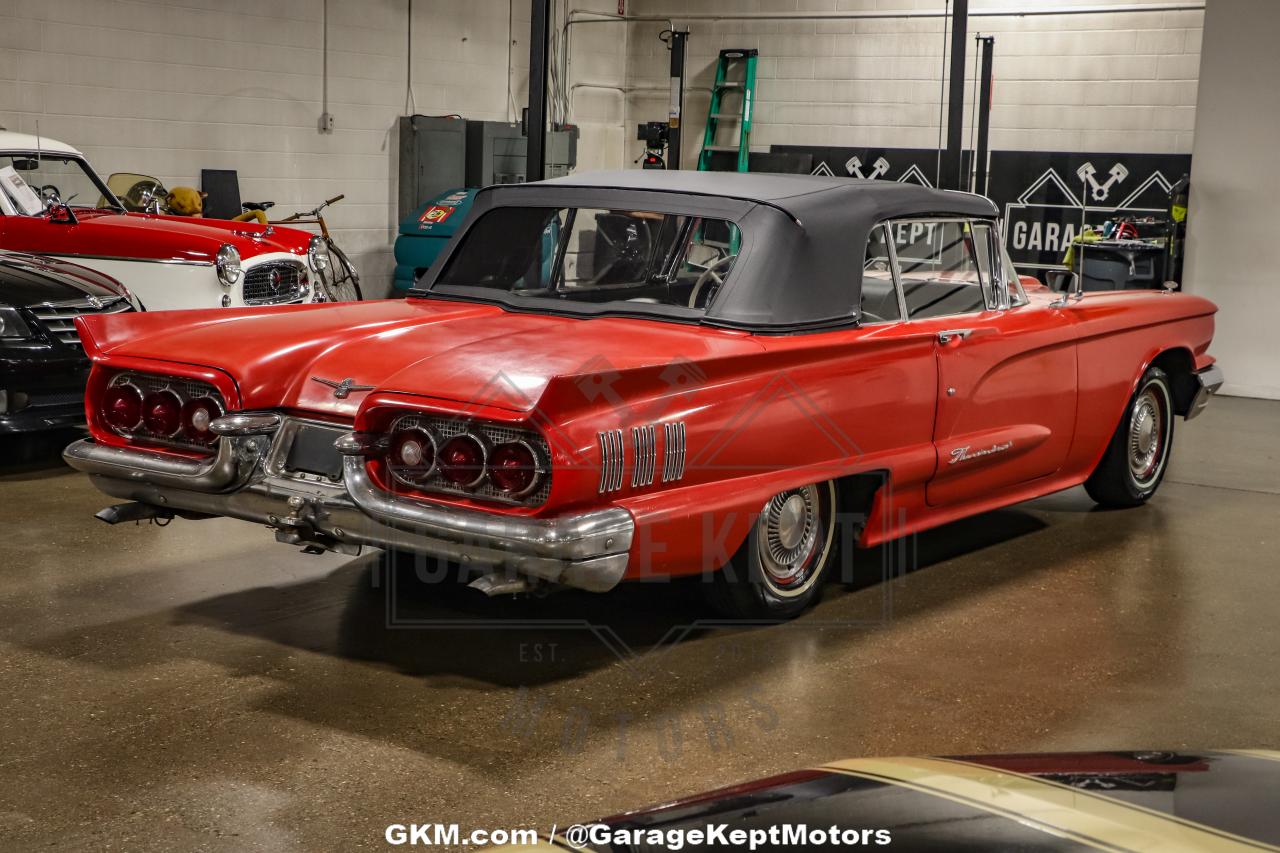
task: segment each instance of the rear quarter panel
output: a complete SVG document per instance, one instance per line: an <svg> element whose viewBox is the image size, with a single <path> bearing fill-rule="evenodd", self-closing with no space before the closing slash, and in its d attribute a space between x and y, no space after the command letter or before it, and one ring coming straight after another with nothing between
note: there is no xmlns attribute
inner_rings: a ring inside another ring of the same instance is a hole
<svg viewBox="0 0 1280 853"><path fill-rule="evenodd" d="M1156 358L1167 350L1186 349L1198 369L1212 362L1207 353L1213 335L1215 304L1194 295L1148 291L1107 293L1090 293L1064 310L1072 314L1078 325L1079 404L1075 437L1066 468L1083 480L1097 465L1141 377Z"/></svg>

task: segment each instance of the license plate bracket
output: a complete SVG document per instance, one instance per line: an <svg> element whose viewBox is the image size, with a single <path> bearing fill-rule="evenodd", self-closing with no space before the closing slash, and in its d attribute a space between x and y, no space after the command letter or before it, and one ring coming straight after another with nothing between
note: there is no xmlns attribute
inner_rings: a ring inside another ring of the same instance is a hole
<svg viewBox="0 0 1280 853"><path fill-rule="evenodd" d="M338 480L342 478L343 457L334 446L334 442L349 430L304 423L299 426L294 436L285 460L284 469L289 472L317 475L333 480Z"/></svg>

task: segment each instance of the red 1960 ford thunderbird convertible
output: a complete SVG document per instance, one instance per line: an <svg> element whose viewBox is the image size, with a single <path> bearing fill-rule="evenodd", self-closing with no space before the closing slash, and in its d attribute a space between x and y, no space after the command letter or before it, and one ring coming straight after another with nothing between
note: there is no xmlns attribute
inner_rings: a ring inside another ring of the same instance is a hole
<svg viewBox="0 0 1280 853"><path fill-rule="evenodd" d="M1084 483L1093 499L1111 507L1140 505L1158 489L1169 458L1175 418L1196 416L1223 379L1208 352L1216 306L1192 295L1147 291L1082 295L1023 286L1002 249L996 207L983 197L900 184L814 177L635 171L488 188L439 262L406 301L81 318L80 331L94 364L86 401L93 437L69 446L64 458L121 503L100 513L106 519L228 516L270 525L284 542L349 552L365 544L429 555L463 566L485 592L512 592L550 584L604 592L625 579L702 573L718 608L739 617L786 618L812 602L839 555L962 517Z"/></svg>

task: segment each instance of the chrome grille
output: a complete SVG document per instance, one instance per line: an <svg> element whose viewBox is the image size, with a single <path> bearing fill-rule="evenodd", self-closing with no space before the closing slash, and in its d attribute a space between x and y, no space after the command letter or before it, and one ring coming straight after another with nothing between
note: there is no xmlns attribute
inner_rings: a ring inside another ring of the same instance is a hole
<svg viewBox="0 0 1280 853"><path fill-rule="evenodd" d="M280 261L264 263L245 269L242 293L245 304L253 306L260 305L282 304L299 300L303 297L308 279L304 267L300 262Z"/></svg>
<svg viewBox="0 0 1280 853"><path fill-rule="evenodd" d="M625 447L623 431L619 429L600 432L598 436L601 453L601 471L599 489L601 493L618 490L622 487L625 464Z"/></svg>
<svg viewBox="0 0 1280 853"><path fill-rule="evenodd" d="M402 429L417 427L428 430L437 438L441 447L452 437L469 432L482 435L494 446L517 441L527 442L546 460L550 460L550 452L546 440L537 432L503 425L477 422L460 418L427 416L413 414L399 417L392 425L389 432L394 433ZM549 466L535 490L520 498L514 498L493 486L486 477L478 486L469 489L458 486L436 473L423 485L422 489L523 505L534 505L544 503L550 493L552 474Z"/></svg>
<svg viewBox="0 0 1280 853"><path fill-rule="evenodd" d="M120 313L131 310L131 306L125 297L112 297L108 299L98 300L96 305L85 299L29 306L29 310L39 324L51 336L64 344L78 348L82 346L74 322L77 316Z"/></svg>
<svg viewBox="0 0 1280 853"><path fill-rule="evenodd" d="M633 428L632 432L635 460L631 482L632 487L647 486L654 482L657 455L656 448L656 428L652 424L641 427Z"/></svg>
<svg viewBox="0 0 1280 853"><path fill-rule="evenodd" d="M686 430L684 421L664 424L664 461L662 481L669 482L681 479L685 469L686 447Z"/></svg>

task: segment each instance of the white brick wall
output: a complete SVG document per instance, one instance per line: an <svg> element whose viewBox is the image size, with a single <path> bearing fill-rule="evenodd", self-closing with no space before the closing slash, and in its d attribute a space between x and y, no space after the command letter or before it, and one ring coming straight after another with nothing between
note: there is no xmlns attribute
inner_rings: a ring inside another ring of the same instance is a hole
<svg viewBox="0 0 1280 853"><path fill-rule="evenodd" d="M198 185L201 168L237 168L243 198L276 200L278 212L289 212L344 192L330 219L340 244L356 259L371 293L389 288L396 209L396 119L406 108L407 0L329 0L329 108L336 118L336 132L321 135L316 124L321 111L321 0L0 0L0 124L12 130L41 133L84 149L100 172L135 171L159 175L168 185ZM528 55L528 3L504 0L414 0L413 88L418 113L508 119L508 15L515 12L511 79L515 104L524 106Z"/></svg>
<svg viewBox="0 0 1280 853"><path fill-rule="evenodd" d="M762 151L772 144L810 144L933 147L937 144L944 23L941 19L873 19L830 21L680 21L681 13L942 9L940 0L633 0L627 8L632 15L667 15L690 30L685 158L694 158L700 147L716 53L726 47L755 47L762 53L752 147ZM1064 150L1116 150L1159 153L1191 151L1202 19L1200 11L1030 17L971 17L969 30L996 36L991 144L996 149ZM628 124L665 116L665 96L641 90L666 83L668 54L656 35L666 24L630 24L628 51ZM1074 5L1107 5L1106 0L973 0L971 11ZM971 98L975 48L971 40L967 51L966 96ZM638 154L641 144L628 140L630 158ZM973 113L966 105L966 124Z"/></svg>

